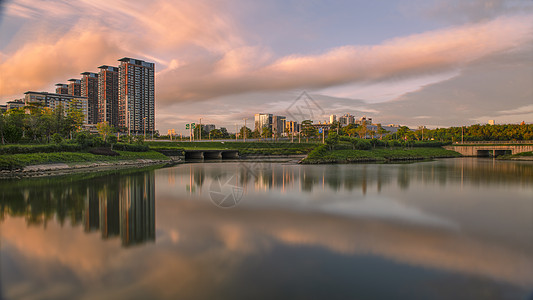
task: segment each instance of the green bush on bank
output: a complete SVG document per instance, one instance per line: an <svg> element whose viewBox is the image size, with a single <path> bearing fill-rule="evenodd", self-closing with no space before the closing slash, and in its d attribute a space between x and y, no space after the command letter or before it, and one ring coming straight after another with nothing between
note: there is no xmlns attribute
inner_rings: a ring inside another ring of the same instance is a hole
<svg viewBox="0 0 533 300"><path fill-rule="evenodd" d="M168 158L162 154L155 151L139 152L117 151L121 155L117 156L108 156L96 155L84 152L65 152L43 153L15 154L6 154L0 155L0 170L8 170L19 169L29 165L53 163L68 163L91 162L108 162L124 160L145 159L168 160Z"/></svg>
<svg viewBox="0 0 533 300"><path fill-rule="evenodd" d="M426 159L444 157L457 157L461 155L459 153L441 148L423 148L401 149L396 149L378 148L370 150L359 150L345 149L329 151L326 146L319 146L312 151L303 162L306 163L342 163L357 162L380 161L408 160L413 159Z"/></svg>
<svg viewBox="0 0 533 300"><path fill-rule="evenodd" d="M0 147L0 155L5 154L14 154L35 153L41 153L64 152L72 152L81 151L82 147L78 144L72 144L63 143L59 144L55 144L33 145L6 145Z"/></svg>

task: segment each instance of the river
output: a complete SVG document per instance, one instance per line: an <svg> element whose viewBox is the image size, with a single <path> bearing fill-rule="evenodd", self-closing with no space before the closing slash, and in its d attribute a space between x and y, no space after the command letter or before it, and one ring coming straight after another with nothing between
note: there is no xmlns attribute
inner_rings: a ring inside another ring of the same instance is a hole
<svg viewBox="0 0 533 300"><path fill-rule="evenodd" d="M147 169L72 176L0 181L0 299L533 299L533 163L474 158L456 158L405 164L300 165L288 163L231 162L189 163L161 169Z"/></svg>

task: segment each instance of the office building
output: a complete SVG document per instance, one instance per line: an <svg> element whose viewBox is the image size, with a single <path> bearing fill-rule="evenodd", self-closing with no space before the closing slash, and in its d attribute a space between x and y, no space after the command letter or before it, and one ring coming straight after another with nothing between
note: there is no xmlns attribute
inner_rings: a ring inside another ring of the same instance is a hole
<svg viewBox="0 0 533 300"><path fill-rule="evenodd" d="M336 115L330 115L330 121L329 122L330 124L336 122Z"/></svg>
<svg viewBox="0 0 533 300"><path fill-rule="evenodd" d="M68 94L74 96L81 96L81 80L77 79L69 79L68 82Z"/></svg>
<svg viewBox="0 0 533 300"><path fill-rule="evenodd" d="M98 74L90 72L81 73L82 77L81 82L81 96L86 97L88 105L88 124L97 124L99 121L98 114L99 116L98 109L99 111L98 104Z"/></svg>
<svg viewBox="0 0 533 300"><path fill-rule="evenodd" d="M273 115L271 114L257 113L259 114L255 114L254 118L255 122L255 130L257 130L260 132L262 132L263 128L267 128L272 129L272 121Z"/></svg>
<svg viewBox="0 0 533 300"><path fill-rule="evenodd" d="M105 122L117 128L119 125L119 114L118 95L119 91L118 80L118 67L103 65L97 68L101 69L98 74L98 122Z"/></svg>
<svg viewBox="0 0 533 300"><path fill-rule="evenodd" d="M66 84L59 83L55 85L56 87L56 94L68 94L68 85Z"/></svg>
<svg viewBox="0 0 533 300"><path fill-rule="evenodd" d="M119 68L119 92L118 96L119 110L119 127L127 127L128 133L133 134L153 133L155 126L155 104L154 75L155 67L154 63L147 62L131 58L121 58Z"/></svg>
<svg viewBox="0 0 533 300"><path fill-rule="evenodd" d="M285 131L286 121L286 117L284 116L273 116L272 127L272 132L277 135L284 135Z"/></svg>
<svg viewBox="0 0 533 300"><path fill-rule="evenodd" d="M286 121L286 127L288 130L289 134L293 134L292 135L299 133L297 132L300 132L300 125L298 122L294 121Z"/></svg>
<svg viewBox="0 0 533 300"><path fill-rule="evenodd" d="M25 105L28 105L32 103L39 103L45 107L53 109L60 107L64 109L65 116L66 114L72 105L73 105L78 109L84 114L84 124L87 124L88 120L87 119L87 98L85 97L51 93L43 92L35 92L29 91L25 93Z"/></svg>

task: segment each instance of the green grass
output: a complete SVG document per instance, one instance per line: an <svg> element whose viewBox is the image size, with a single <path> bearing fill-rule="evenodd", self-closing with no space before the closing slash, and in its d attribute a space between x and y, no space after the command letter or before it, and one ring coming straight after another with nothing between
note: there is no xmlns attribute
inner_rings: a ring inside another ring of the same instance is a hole
<svg viewBox="0 0 533 300"><path fill-rule="evenodd" d="M197 142L146 142L145 144L149 145L151 150L172 150L176 149L191 150L238 150L241 155L252 154L275 155L307 154L319 144L313 143L301 143L279 142Z"/></svg>
<svg viewBox="0 0 533 300"><path fill-rule="evenodd" d="M401 149L395 149L379 148L368 150L350 150L352 149L329 150L325 147L319 147L309 154L307 158L302 162L307 163L339 163L362 162L381 162L399 160L411 160L426 159L444 157L457 157L461 155L459 153L441 148L423 148Z"/></svg>
<svg viewBox="0 0 533 300"><path fill-rule="evenodd" d="M43 153L17 154L8 154L0 155L0 170L18 169L29 165L55 163L69 163L92 162L108 162L125 160L144 159L149 159L168 160L169 158L155 151L141 152L136 152L116 151L121 155L117 156L108 156L96 155L84 152L65 152Z"/></svg>
<svg viewBox="0 0 533 300"><path fill-rule="evenodd" d="M518 153L512 156L514 157L529 156L527 157L532 156L533 156L533 151L529 152L526 152Z"/></svg>

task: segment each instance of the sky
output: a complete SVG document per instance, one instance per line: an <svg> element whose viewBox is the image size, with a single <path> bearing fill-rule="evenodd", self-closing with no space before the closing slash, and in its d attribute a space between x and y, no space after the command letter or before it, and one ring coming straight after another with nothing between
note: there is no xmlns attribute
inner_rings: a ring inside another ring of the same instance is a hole
<svg viewBox="0 0 533 300"><path fill-rule="evenodd" d="M431 128L488 123L491 118L498 123L533 123L533 0L414 0L364 1L274 0L270 1L232 0L154 0L150 1L100 0L63 1L55 0L0 0L0 104L21 97L26 90L54 92L55 86L86 71L97 72L100 65L116 65L121 57L132 57L156 63L156 128L163 134L170 128L185 134L185 123L200 121L226 127L231 133L247 119L249 128L255 113L271 113L295 119L310 118L316 122L328 120L330 114L372 117L375 123L406 125L412 127L424 125ZM303 106L311 108L297 117L294 109Z"/></svg>

